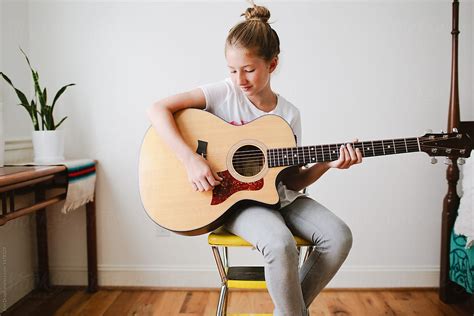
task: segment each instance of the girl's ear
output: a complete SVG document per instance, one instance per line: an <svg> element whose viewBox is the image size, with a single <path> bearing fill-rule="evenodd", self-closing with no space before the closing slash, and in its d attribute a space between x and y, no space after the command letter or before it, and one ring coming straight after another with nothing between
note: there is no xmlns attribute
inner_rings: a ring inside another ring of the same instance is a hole
<svg viewBox="0 0 474 316"><path fill-rule="evenodd" d="M269 67L269 73L272 73L276 68L278 64L278 56L274 57L270 62Z"/></svg>

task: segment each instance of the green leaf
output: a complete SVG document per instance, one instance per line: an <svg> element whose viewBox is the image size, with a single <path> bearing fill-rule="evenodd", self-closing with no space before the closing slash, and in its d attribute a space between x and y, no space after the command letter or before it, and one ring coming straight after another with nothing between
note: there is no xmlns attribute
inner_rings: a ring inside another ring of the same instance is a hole
<svg viewBox="0 0 474 316"><path fill-rule="evenodd" d="M46 101L41 91L41 89L39 83L39 76L38 72L33 69L29 60L29 59L24 51L23 51L20 46L20 51L22 52L24 56L27 61L29 67L31 71L33 80L34 82L35 93L39 98L39 102L42 109L46 104Z"/></svg>
<svg viewBox="0 0 474 316"><path fill-rule="evenodd" d="M8 82L9 84L15 91L22 104L28 104L27 98L26 97L23 92L16 88L13 84L11 80L2 72L0 72L0 74L4 79L4 80Z"/></svg>
<svg viewBox="0 0 474 316"><path fill-rule="evenodd" d="M63 123L66 118L67 120L67 116L65 117L53 128L56 129Z"/></svg>
<svg viewBox="0 0 474 316"><path fill-rule="evenodd" d="M74 83L66 85L63 87L57 92L52 104L52 108L54 109L55 104L57 100L64 92L67 88L67 87L75 85Z"/></svg>

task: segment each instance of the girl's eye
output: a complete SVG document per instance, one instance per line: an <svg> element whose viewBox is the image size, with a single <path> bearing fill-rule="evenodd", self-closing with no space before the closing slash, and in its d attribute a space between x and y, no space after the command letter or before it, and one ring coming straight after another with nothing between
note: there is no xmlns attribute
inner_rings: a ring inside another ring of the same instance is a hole
<svg viewBox="0 0 474 316"><path fill-rule="evenodd" d="M251 70L247 70L245 71L249 73L254 72L255 69Z"/></svg>

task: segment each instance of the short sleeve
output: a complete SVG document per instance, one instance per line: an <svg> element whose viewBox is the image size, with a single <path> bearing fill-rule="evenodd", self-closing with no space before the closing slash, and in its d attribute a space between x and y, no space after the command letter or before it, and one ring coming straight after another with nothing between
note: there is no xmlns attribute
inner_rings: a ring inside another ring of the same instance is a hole
<svg viewBox="0 0 474 316"><path fill-rule="evenodd" d="M206 105L205 110L210 112L214 112L215 108L224 103L227 97L229 87L226 81L227 80L223 80L218 82L202 85L198 87L202 90L205 96L206 101Z"/></svg>
<svg viewBox="0 0 474 316"><path fill-rule="evenodd" d="M301 118L300 113L297 109L297 112L293 121L291 125L292 128L294 133L295 133L297 146L302 146L302 133Z"/></svg>

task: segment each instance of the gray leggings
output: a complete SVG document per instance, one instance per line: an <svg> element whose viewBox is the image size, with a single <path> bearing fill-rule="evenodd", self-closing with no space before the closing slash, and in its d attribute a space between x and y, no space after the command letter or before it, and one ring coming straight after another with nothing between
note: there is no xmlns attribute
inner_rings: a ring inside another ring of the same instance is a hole
<svg viewBox="0 0 474 316"><path fill-rule="evenodd" d="M243 238L252 244L263 255L265 264L265 275L268 291L275 306L274 315L287 315L291 316L302 315L307 315L307 308L319 293L333 277L343 263L349 252L352 245L352 234L348 226L339 218L321 204L308 197L304 196L298 198L289 205L279 210L276 210L261 206L252 206L235 211L225 226L231 232ZM313 243L315 249L298 272L298 252L292 234L295 234Z"/></svg>

